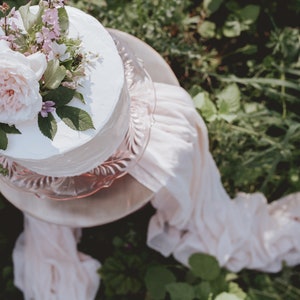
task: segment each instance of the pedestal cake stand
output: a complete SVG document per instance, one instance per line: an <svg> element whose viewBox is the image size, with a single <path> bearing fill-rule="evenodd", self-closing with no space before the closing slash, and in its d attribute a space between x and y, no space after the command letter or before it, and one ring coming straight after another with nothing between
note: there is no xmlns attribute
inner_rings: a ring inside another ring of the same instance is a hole
<svg viewBox="0 0 300 300"><path fill-rule="evenodd" d="M141 184L130 175L120 172L118 180L111 180L105 188L98 188L96 192L90 193L86 191L78 192L78 197L72 200L58 201L55 196L51 191L46 189L46 197L41 196L26 190L23 190L12 185L2 178L0 181L0 190L4 197L20 210L37 218L54 224L72 227L90 227L105 224L119 219L134 212L150 201L153 195L153 192ZM113 29L108 29L113 37L128 49L139 59L139 63L143 63L144 68L154 82L164 83L174 85L179 85L176 77L171 69L159 54L155 50L145 43L132 35ZM76 184L76 180L72 184ZM82 185L84 188L84 181Z"/></svg>

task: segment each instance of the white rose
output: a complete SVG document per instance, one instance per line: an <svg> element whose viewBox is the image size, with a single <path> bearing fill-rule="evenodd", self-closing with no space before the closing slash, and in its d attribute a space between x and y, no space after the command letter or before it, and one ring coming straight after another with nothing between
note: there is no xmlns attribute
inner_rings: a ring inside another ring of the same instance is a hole
<svg viewBox="0 0 300 300"><path fill-rule="evenodd" d="M5 41L1 40L0 43L0 123L5 123L11 125L34 119L38 114L42 107L42 98L39 92L39 81L46 69L47 63L45 55L41 53L36 53L26 57L21 53L14 51L9 48L9 44Z"/></svg>

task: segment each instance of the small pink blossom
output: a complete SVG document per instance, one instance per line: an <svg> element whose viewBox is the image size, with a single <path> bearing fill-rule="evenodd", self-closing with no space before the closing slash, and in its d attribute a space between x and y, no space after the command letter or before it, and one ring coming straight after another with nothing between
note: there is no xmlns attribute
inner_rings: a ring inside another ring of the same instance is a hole
<svg viewBox="0 0 300 300"><path fill-rule="evenodd" d="M48 117L48 114L54 112L55 110L55 102L51 101L47 101L43 102L41 111L40 112L40 113L43 118Z"/></svg>
<svg viewBox="0 0 300 300"><path fill-rule="evenodd" d="M42 17L43 22L47 28L48 27L54 34L54 36L50 39L57 38L60 36L60 31L59 22L58 13L57 9L53 9L49 8L44 13Z"/></svg>

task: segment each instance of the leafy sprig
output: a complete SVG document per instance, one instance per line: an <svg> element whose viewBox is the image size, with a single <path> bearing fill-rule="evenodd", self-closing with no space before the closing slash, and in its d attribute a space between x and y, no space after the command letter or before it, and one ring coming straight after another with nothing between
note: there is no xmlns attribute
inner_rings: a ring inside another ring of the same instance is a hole
<svg viewBox="0 0 300 300"><path fill-rule="evenodd" d="M80 40L68 37L69 20L67 12L62 1L56 0L50 1L40 1L37 12L33 13L30 7L31 3L21 6L18 11L20 15L25 31L16 25L16 16L14 7L8 14L8 5L4 5L5 13L1 23L4 30L5 35L0 38L10 40L10 46L12 50L20 52L26 55L32 54L39 51L45 54L47 58L47 67L40 81L40 92L42 96L43 104L42 111L37 115L38 122L38 126L42 134L53 140L57 131L57 119L59 118L69 127L74 130L83 131L90 129L94 129L93 121L87 112L82 109L67 105L74 97L83 103L85 103L83 95L76 91L79 85L81 80L85 75L85 70L88 63L87 54L83 51ZM1 128L0 135L0 149L6 149L8 144L7 133L20 133L20 131L10 132Z"/></svg>
<svg viewBox="0 0 300 300"><path fill-rule="evenodd" d="M20 134L20 132L14 125L10 125L2 123L0 123L0 149L6 149L8 144L8 139L7 134Z"/></svg>

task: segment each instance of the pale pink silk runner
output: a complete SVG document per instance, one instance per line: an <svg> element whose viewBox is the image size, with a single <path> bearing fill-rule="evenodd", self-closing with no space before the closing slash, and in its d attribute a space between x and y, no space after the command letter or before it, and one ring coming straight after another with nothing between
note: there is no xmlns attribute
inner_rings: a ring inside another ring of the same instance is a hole
<svg viewBox="0 0 300 300"><path fill-rule="evenodd" d="M175 258L183 264L187 264L188 258L192 253L201 252L215 255L221 265L233 271L238 271L244 268L257 269L272 272L280 270L283 262L292 266L300 263L300 193L294 194L269 205L262 194L239 194L234 200L230 199L222 185L217 167L209 151L207 128L195 109L191 98L182 88L165 84L155 84L157 103L149 144L141 160L129 173L155 193L152 202L157 211L150 221L148 232L148 245L166 256L173 254ZM25 224L24 231L17 241L14 253L15 283L24 293L25 299L62 300L92 300L97 292L99 281L97 270L99 263L90 257L77 252L78 230L50 224L25 216Z"/></svg>

